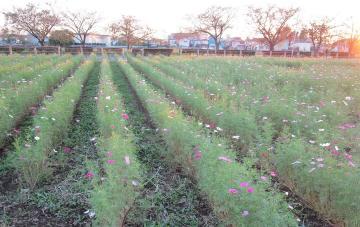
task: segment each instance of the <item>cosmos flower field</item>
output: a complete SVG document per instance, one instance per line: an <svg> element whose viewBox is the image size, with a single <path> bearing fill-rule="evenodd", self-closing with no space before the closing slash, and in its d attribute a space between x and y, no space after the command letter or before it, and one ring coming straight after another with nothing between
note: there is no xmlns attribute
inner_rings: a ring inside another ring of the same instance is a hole
<svg viewBox="0 0 360 227"><path fill-rule="evenodd" d="M123 56L84 57L80 56L0 56L0 224L16 226L49 224L55 226L84 225L105 226L163 225L176 226L360 226L360 62L356 60L214 57L171 56L136 57L127 54Z"/></svg>

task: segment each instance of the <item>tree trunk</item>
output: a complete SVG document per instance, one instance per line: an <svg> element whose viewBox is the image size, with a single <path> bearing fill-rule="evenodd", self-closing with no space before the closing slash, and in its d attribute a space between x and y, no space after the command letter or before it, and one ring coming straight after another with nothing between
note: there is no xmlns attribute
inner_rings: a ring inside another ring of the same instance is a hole
<svg viewBox="0 0 360 227"><path fill-rule="evenodd" d="M215 40L215 54L217 54L217 52L219 49L220 44L218 40Z"/></svg>
<svg viewBox="0 0 360 227"><path fill-rule="evenodd" d="M86 41L86 34L84 34L82 44L83 47L85 47Z"/></svg>
<svg viewBox="0 0 360 227"><path fill-rule="evenodd" d="M44 46L45 42L45 40L44 39L40 40L40 38L38 41L40 45L40 46Z"/></svg>
<svg viewBox="0 0 360 227"><path fill-rule="evenodd" d="M271 42L269 42L269 47L270 51L274 51L274 48L275 44Z"/></svg>

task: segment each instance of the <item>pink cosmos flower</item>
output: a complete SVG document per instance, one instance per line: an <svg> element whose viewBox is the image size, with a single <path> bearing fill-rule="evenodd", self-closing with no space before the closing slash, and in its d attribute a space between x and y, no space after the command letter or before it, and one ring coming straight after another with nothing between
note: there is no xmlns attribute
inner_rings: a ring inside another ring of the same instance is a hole
<svg viewBox="0 0 360 227"><path fill-rule="evenodd" d="M71 152L71 148L67 147L64 147L63 149L64 153L70 153Z"/></svg>
<svg viewBox="0 0 360 227"><path fill-rule="evenodd" d="M254 192L254 188L252 187L248 187L247 190L248 193L253 193Z"/></svg>
<svg viewBox="0 0 360 227"><path fill-rule="evenodd" d="M228 188L228 192L231 194L237 194L238 192L238 190L234 188L230 188L229 190Z"/></svg>
<svg viewBox="0 0 360 227"><path fill-rule="evenodd" d="M112 155L113 155L111 151L108 151L106 154L107 157L112 157Z"/></svg>
<svg viewBox="0 0 360 227"><path fill-rule="evenodd" d="M116 161L111 159L112 160L107 160L107 163L110 164L115 164Z"/></svg>
<svg viewBox="0 0 360 227"><path fill-rule="evenodd" d="M115 126L113 125L110 126L112 127L110 128L115 129Z"/></svg>
<svg viewBox="0 0 360 227"><path fill-rule="evenodd" d="M242 182L238 185L241 187L248 187L249 185L249 183L247 182Z"/></svg>
<svg viewBox="0 0 360 227"><path fill-rule="evenodd" d="M263 104L264 103L268 103L270 98L268 97L270 96L263 96L262 99Z"/></svg>
<svg viewBox="0 0 360 227"><path fill-rule="evenodd" d="M344 154L344 155L347 160L350 161L352 160L352 155L351 155L347 153Z"/></svg>
<svg viewBox="0 0 360 227"><path fill-rule="evenodd" d="M197 149L194 153L194 159L196 160L200 160L202 156L202 152L198 150Z"/></svg>
<svg viewBox="0 0 360 227"><path fill-rule="evenodd" d="M124 158L125 162L126 165L130 165L130 160L129 156L125 156Z"/></svg>
<svg viewBox="0 0 360 227"><path fill-rule="evenodd" d="M276 177L277 175L278 174L274 171L271 171L270 174L271 176Z"/></svg>
<svg viewBox="0 0 360 227"><path fill-rule="evenodd" d="M230 163L233 161L229 158L224 156L221 156L217 158L222 161L224 161Z"/></svg>
<svg viewBox="0 0 360 227"><path fill-rule="evenodd" d="M320 107L324 107L325 106L325 102L324 101L320 101L319 104Z"/></svg>
<svg viewBox="0 0 360 227"><path fill-rule="evenodd" d="M15 135L19 135L21 131L19 130L21 129L14 129L14 133Z"/></svg>
<svg viewBox="0 0 360 227"><path fill-rule="evenodd" d="M85 178L88 179L92 179L95 175L91 172L88 172L85 174Z"/></svg>
<svg viewBox="0 0 360 227"><path fill-rule="evenodd" d="M245 210L242 212L242 216L245 217L249 215L249 211Z"/></svg>
<svg viewBox="0 0 360 227"><path fill-rule="evenodd" d="M338 127L338 128L342 130L346 130L351 128L355 128L357 126L355 124L351 123L345 123L341 125Z"/></svg>
<svg viewBox="0 0 360 227"><path fill-rule="evenodd" d="M348 164L350 167L355 167L355 164L351 161L349 161Z"/></svg>
<svg viewBox="0 0 360 227"><path fill-rule="evenodd" d="M339 156L340 154L340 152L334 149L331 149L331 153L336 156Z"/></svg>
<svg viewBox="0 0 360 227"><path fill-rule="evenodd" d="M128 114L124 113L123 112L122 117L124 120L128 120L129 118Z"/></svg>

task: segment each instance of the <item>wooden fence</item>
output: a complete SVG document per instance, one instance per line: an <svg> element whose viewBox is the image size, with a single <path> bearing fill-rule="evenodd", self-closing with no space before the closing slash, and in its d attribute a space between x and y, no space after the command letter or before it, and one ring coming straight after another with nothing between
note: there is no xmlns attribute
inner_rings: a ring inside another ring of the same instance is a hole
<svg viewBox="0 0 360 227"><path fill-rule="evenodd" d="M57 55L66 54L73 54L71 55L80 54L89 55L93 53L96 54L123 54L123 48L101 47L69 47L49 46L45 46L41 47L37 46L0 46L0 54L5 54L9 55L14 54L59 54Z"/></svg>
<svg viewBox="0 0 360 227"><path fill-rule="evenodd" d="M212 49L179 49L178 52L178 54L183 55L181 54L198 55L208 55L227 56L254 56L256 52L255 51L245 50L218 50L216 51Z"/></svg>
<svg viewBox="0 0 360 227"><path fill-rule="evenodd" d="M200 56L205 55L212 56L210 55L219 56L251 56L260 55L265 57L269 56L276 57L309 57L350 58L347 52L337 52L319 53L315 56L312 52L290 51L262 51L258 52L251 50L225 50L201 49L185 48L181 49L163 48L134 48L130 51L135 55L141 55L145 56L154 55L164 55L169 56L173 54L184 55L191 55ZM41 47L35 46L16 46L0 46L0 54L9 54L7 55L16 54L56 54L60 55L65 54L73 54L71 55L82 54L86 55L95 54L99 55L102 54L124 54L124 48L112 47L86 47L78 46L70 47L48 46Z"/></svg>

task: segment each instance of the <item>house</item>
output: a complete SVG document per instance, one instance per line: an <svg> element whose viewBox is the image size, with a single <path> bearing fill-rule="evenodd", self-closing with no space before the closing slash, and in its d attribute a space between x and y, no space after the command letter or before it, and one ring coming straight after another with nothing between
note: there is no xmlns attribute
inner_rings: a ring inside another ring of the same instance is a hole
<svg viewBox="0 0 360 227"><path fill-rule="evenodd" d="M291 44L291 49L295 50L293 51L307 52L311 52L313 49L313 44L310 39L295 39Z"/></svg>
<svg viewBox="0 0 360 227"><path fill-rule="evenodd" d="M111 35L106 35L93 33L89 33L86 37L86 41L85 45L88 46L112 46L112 39ZM81 44L79 40L75 38L74 39L74 43L77 45Z"/></svg>
<svg viewBox="0 0 360 227"><path fill-rule="evenodd" d="M231 37L233 38L229 38L225 41L225 45L226 49L237 50L245 50L246 48L246 44L244 40L240 37Z"/></svg>
<svg viewBox="0 0 360 227"><path fill-rule="evenodd" d="M215 41L211 36L208 40L208 45L209 49L216 49L216 46ZM225 42L224 40L220 40L219 47L220 50L225 49Z"/></svg>
<svg viewBox="0 0 360 227"><path fill-rule="evenodd" d="M264 38L247 38L245 41L246 50L264 51L268 51L269 50L269 46L267 42Z"/></svg>
<svg viewBox="0 0 360 227"><path fill-rule="evenodd" d="M349 52L349 40L347 39L341 39L339 40L338 40L331 45L331 52L347 52L345 53Z"/></svg>
<svg viewBox="0 0 360 227"><path fill-rule="evenodd" d="M168 41L163 39L154 38L148 41L147 42L147 46L150 47L167 47L168 45Z"/></svg>
<svg viewBox="0 0 360 227"><path fill-rule="evenodd" d="M274 51L286 51L290 49L291 41L292 40L286 39L283 40L277 43L274 47Z"/></svg>
<svg viewBox="0 0 360 227"><path fill-rule="evenodd" d="M194 33L172 33L168 38L168 43L170 47L190 48L207 48L208 44L208 35L202 33L198 33L196 32Z"/></svg>
<svg viewBox="0 0 360 227"><path fill-rule="evenodd" d="M28 33L29 34L0 34L0 45L23 45L40 46L39 42L38 41L35 37ZM49 40L47 39L49 38L45 38L45 44L47 44Z"/></svg>

